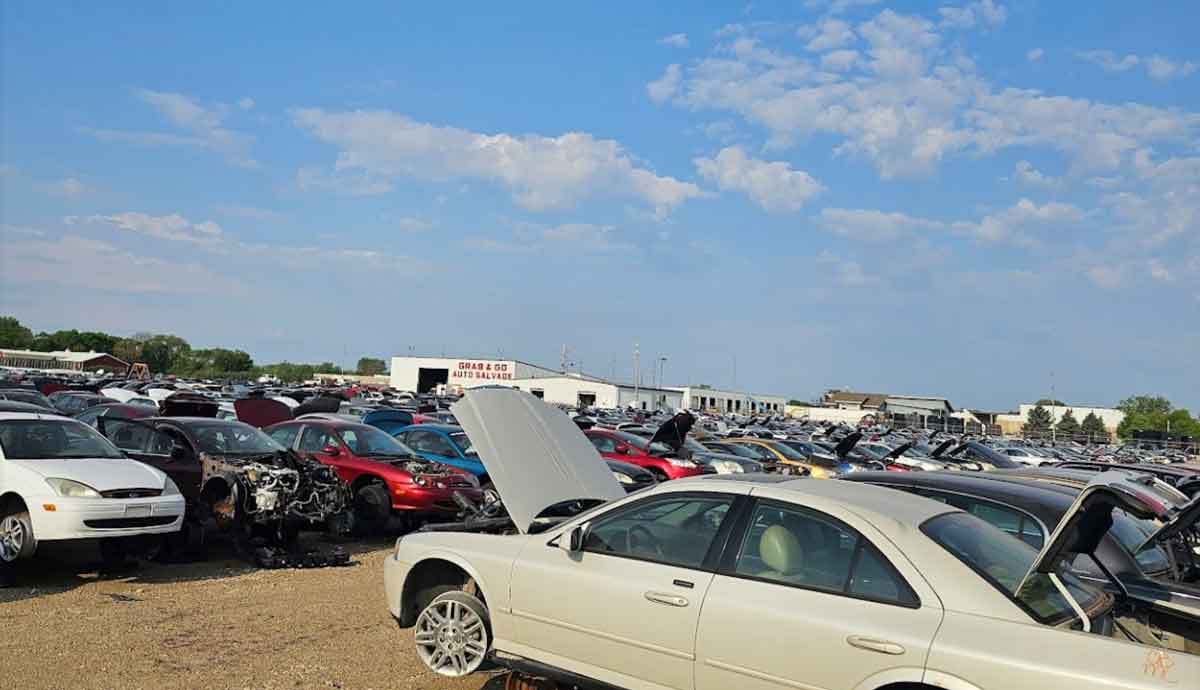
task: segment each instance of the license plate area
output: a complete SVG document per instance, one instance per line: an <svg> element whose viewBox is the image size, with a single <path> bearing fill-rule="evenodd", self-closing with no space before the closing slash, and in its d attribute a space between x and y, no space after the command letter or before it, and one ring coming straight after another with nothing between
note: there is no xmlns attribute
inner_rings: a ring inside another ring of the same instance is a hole
<svg viewBox="0 0 1200 690"><path fill-rule="evenodd" d="M125 517L149 517L151 514L151 505L130 505L125 507Z"/></svg>

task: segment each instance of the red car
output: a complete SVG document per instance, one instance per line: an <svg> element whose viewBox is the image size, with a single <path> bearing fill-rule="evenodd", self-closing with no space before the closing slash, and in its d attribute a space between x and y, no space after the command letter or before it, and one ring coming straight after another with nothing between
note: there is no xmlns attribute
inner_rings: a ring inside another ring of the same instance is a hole
<svg viewBox="0 0 1200 690"><path fill-rule="evenodd" d="M705 474L715 474L716 470L710 465L673 457L663 457L671 451L667 446L656 444L652 449L647 439L630 433L616 430L593 428L584 432L603 457L607 459L622 461L643 467L653 473L659 481L663 481Z"/></svg>
<svg viewBox="0 0 1200 690"><path fill-rule="evenodd" d="M394 513L406 519L406 527L413 527L419 518L452 518L459 509L453 498L454 492L460 492L474 503L482 502L482 493L477 480L468 473L423 458L393 437L375 427L363 424L322 419L303 419L278 423L263 430L274 440L302 455L333 467L340 478L350 486L354 499L355 524L360 531L369 532L381 530Z"/></svg>

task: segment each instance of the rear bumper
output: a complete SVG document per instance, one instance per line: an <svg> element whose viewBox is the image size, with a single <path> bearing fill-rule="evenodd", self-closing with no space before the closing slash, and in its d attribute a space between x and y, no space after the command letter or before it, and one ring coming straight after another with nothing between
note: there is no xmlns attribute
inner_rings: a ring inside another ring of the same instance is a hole
<svg viewBox="0 0 1200 690"><path fill-rule="evenodd" d="M75 498L52 497L28 502L29 511L35 537L40 541L49 541L134 536L146 534L164 534L178 531L181 527L185 510L185 501L181 495L133 499Z"/></svg>

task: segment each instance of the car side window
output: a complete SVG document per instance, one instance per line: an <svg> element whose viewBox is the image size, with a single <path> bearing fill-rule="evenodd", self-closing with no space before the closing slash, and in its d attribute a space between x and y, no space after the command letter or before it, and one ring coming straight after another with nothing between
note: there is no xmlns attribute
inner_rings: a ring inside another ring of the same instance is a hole
<svg viewBox="0 0 1200 690"><path fill-rule="evenodd" d="M589 436L589 439L599 452L604 453L616 453L616 447L615 442L610 438L605 436L595 435L593 436Z"/></svg>
<svg viewBox="0 0 1200 690"><path fill-rule="evenodd" d="M102 407L92 407L81 412L75 416L75 419L91 426L96 426L96 419L106 409Z"/></svg>
<svg viewBox="0 0 1200 690"><path fill-rule="evenodd" d="M268 435L286 448L291 448L301 427L293 425L278 428L271 431Z"/></svg>
<svg viewBox="0 0 1200 690"><path fill-rule="evenodd" d="M920 495L948 504L968 512L1037 549L1043 546L1045 537L1039 524L1027 515L1015 510L992 502L956 494L943 493L931 490L917 490Z"/></svg>
<svg viewBox="0 0 1200 690"><path fill-rule="evenodd" d="M313 426L306 426L303 432L299 448L300 452L313 453L321 453L324 448L330 445L335 445L332 440L331 435L325 430L319 427Z"/></svg>
<svg viewBox="0 0 1200 690"><path fill-rule="evenodd" d="M831 517L814 511L762 502L755 508L733 569L735 575L786 585L906 606L917 606L917 597L896 570L871 543L850 527Z"/></svg>
<svg viewBox="0 0 1200 690"><path fill-rule="evenodd" d="M426 431L413 431L410 436L410 445L415 450L443 457L455 457L457 454L450 445L449 442L438 434Z"/></svg>
<svg viewBox="0 0 1200 690"><path fill-rule="evenodd" d="M602 554L627 557L681 567L697 569L701 568L712 544L731 507L734 497L713 495L686 495L648 499L595 520L589 527L583 546L584 551Z"/></svg>

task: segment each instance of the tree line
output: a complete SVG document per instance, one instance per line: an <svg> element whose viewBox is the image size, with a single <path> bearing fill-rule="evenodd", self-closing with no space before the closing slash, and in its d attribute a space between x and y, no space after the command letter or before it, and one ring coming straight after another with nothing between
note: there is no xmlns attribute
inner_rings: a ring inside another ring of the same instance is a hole
<svg viewBox="0 0 1200 690"><path fill-rule="evenodd" d="M1133 438L1138 432L1159 432L1173 436L1186 436L1193 439L1200 438L1200 420L1193 418L1187 408L1175 408L1169 400L1160 396L1137 395L1123 399L1115 407L1126 415L1116 430L1120 438ZM1042 435L1049 434L1053 430L1056 434L1066 437L1085 435L1091 438L1107 437L1108 433L1101 419L1091 412L1080 422L1071 409L1066 410L1056 424L1048 406L1064 406L1061 401L1042 399L1030 412L1024 428L1027 434Z"/></svg>
<svg viewBox="0 0 1200 690"><path fill-rule="evenodd" d="M253 379L265 374L286 382L310 381L316 373L353 373L375 375L386 373L388 367L382 358L360 357L355 372L348 372L331 362L311 363L284 362L256 365L251 356L242 350L222 348L194 348L183 338L167 334L136 333L126 337L95 331L64 330L35 333L14 317L3 315L0 319L0 348L42 351L91 351L108 353L127 362L143 362L155 374L168 374L188 378Z"/></svg>

